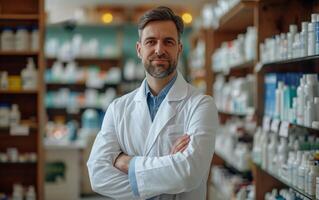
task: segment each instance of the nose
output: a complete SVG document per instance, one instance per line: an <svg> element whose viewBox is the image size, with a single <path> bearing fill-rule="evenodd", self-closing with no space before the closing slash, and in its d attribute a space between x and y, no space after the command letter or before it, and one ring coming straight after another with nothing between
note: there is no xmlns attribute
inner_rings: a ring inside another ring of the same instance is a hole
<svg viewBox="0 0 319 200"><path fill-rule="evenodd" d="M164 54L164 51L163 46L160 41L158 42L157 43L155 48L155 52L157 56L160 56Z"/></svg>

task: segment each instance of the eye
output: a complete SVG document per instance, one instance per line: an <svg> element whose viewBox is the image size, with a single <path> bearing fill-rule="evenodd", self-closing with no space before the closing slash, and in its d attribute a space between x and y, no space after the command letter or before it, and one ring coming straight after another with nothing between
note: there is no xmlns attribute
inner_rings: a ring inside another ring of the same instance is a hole
<svg viewBox="0 0 319 200"><path fill-rule="evenodd" d="M175 41L173 40L168 39L170 40L165 40L165 44L169 46L174 46L175 45Z"/></svg>
<svg viewBox="0 0 319 200"><path fill-rule="evenodd" d="M146 42L145 40L145 45L150 46L155 44L155 41L153 40L147 40Z"/></svg>

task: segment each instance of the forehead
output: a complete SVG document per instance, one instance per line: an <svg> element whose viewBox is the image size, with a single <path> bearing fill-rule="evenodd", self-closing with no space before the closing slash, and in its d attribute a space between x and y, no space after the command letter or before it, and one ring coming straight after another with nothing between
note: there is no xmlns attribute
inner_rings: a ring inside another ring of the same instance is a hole
<svg viewBox="0 0 319 200"><path fill-rule="evenodd" d="M144 28L141 33L141 40L143 40L150 37L160 39L169 37L173 38L177 40L178 36L178 32L176 26L173 21L172 21L166 20L168 21L152 21L148 23L147 24Z"/></svg>

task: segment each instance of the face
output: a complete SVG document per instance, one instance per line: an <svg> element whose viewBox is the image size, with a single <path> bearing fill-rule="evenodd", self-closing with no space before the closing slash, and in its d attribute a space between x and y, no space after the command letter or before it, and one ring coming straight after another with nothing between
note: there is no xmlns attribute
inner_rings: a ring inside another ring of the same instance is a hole
<svg viewBox="0 0 319 200"><path fill-rule="evenodd" d="M173 21L154 21L148 23L141 32L140 39L136 46L137 51L138 55L141 59L147 73L154 78L162 79L168 77L175 72L179 55L182 50L182 44L178 40L178 34L177 29Z"/></svg>

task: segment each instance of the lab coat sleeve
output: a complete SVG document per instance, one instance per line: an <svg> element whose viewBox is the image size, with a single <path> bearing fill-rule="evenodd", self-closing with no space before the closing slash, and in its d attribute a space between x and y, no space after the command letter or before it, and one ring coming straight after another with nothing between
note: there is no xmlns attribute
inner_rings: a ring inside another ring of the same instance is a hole
<svg viewBox="0 0 319 200"><path fill-rule="evenodd" d="M117 139L116 134L114 123L114 104L112 103L109 107L105 115L102 126L101 130L98 134L93 145L87 165L92 188L96 192L102 195L110 197L116 199L138 199L133 194L129 182L128 175L115 168L113 165L117 157L121 152L120 146Z"/></svg>
<svg viewBox="0 0 319 200"><path fill-rule="evenodd" d="M214 151L215 137L215 133L218 128L218 121L217 110L212 98L207 96L202 97L190 111L190 119L187 128L187 132L191 137L190 143L184 152L160 157L149 157L137 156L135 159L135 173L140 197L147 198L162 194L176 194L184 192L188 192L198 187L202 182L207 180L211 162Z"/></svg>

